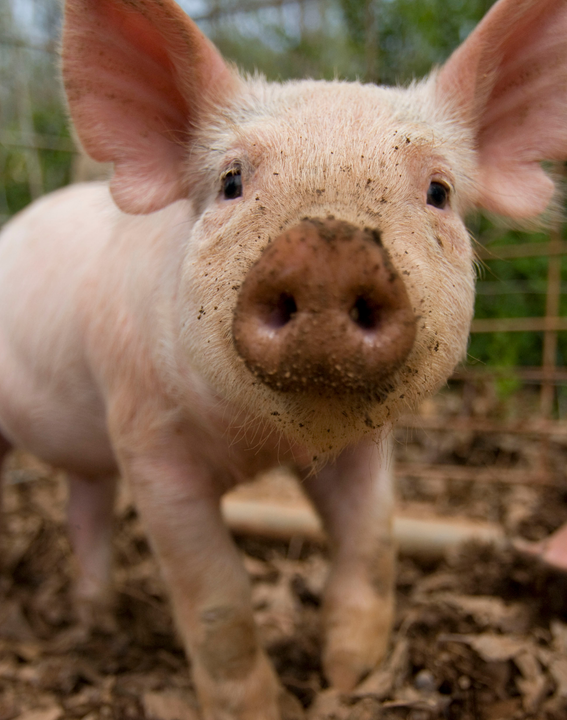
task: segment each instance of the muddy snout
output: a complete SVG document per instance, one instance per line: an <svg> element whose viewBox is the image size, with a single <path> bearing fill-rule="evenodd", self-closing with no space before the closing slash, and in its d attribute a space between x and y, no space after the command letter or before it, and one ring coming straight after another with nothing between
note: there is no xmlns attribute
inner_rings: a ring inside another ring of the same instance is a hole
<svg viewBox="0 0 567 720"><path fill-rule="evenodd" d="M377 231L359 228L338 219L307 219L278 236L267 248L248 274L240 290L233 322L233 335L236 348L251 372L272 389L284 392L316 393L330 396L355 393L375 398L383 395L389 385L388 380L409 354L415 339L415 319L404 284L392 265Z"/></svg>

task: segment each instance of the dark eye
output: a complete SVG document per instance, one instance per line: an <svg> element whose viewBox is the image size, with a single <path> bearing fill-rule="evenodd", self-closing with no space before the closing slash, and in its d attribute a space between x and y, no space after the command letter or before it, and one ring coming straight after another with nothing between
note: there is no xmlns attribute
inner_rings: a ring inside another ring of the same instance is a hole
<svg viewBox="0 0 567 720"><path fill-rule="evenodd" d="M240 169L233 169L223 177L223 194L225 199L234 199L242 196L242 190L243 190L241 173Z"/></svg>
<svg viewBox="0 0 567 720"><path fill-rule="evenodd" d="M439 209L445 208L449 199L449 189L443 184L432 180L427 192L427 204L431 205Z"/></svg>

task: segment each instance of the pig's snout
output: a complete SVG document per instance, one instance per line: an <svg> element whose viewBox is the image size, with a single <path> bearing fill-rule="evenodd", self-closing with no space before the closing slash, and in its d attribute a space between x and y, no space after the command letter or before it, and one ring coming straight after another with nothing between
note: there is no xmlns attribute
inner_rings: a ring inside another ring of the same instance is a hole
<svg viewBox="0 0 567 720"><path fill-rule="evenodd" d="M323 394L327 396L356 393L379 399L387 389L390 376L404 362L414 343L416 322L404 283L394 269L377 231L358 228L348 223L332 219L307 219L278 236L267 248L248 274L240 290L233 322L233 335L236 348L250 370L269 387L279 391Z"/></svg>

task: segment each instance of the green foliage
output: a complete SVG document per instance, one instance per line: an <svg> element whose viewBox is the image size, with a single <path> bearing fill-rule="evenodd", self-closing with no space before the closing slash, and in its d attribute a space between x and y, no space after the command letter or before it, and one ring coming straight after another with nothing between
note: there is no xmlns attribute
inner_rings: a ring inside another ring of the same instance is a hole
<svg viewBox="0 0 567 720"><path fill-rule="evenodd" d="M298 36L290 34L280 26L269 26L264 30L271 41L266 44L255 41L251 42L249 38L234 35L229 29L218 32L214 35L215 43L225 57L235 62L241 70L253 74L258 71L269 80L280 81L290 79L306 78L331 80L337 77L354 79L356 75L356 64L352 62L352 57L346 37L339 35L330 42L328 36L321 32L313 32Z"/></svg>
<svg viewBox="0 0 567 720"><path fill-rule="evenodd" d="M54 150L42 150L40 156L44 186L46 193L71 183L71 168L73 160L73 153ZM49 136L70 139L69 125L67 115L61 104L37 109L33 116L35 132Z"/></svg>
<svg viewBox="0 0 567 720"><path fill-rule="evenodd" d="M285 24L272 19L264 22L259 17L251 18L245 33L237 32L229 22L211 27L210 35L225 56L247 71L259 70L270 79L282 80L301 77L357 79L379 81L385 84L402 83L427 74L431 67L444 61L450 53L470 32L495 0L336 0L326 4L327 22L317 30L304 30L299 34L286 30ZM377 69L377 76L369 77L369 61Z"/></svg>
<svg viewBox="0 0 567 720"><path fill-rule="evenodd" d="M380 81L385 84L404 83L412 79L421 77L428 73L432 66L442 63L475 26L495 0L339 0L350 37L352 52L358 57L361 69L368 42L367 35L369 28L377 33L378 73ZM374 20L372 24L368 20L373 16Z"/></svg>
<svg viewBox="0 0 567 720"><path fill-rule="evenodd" d="M73 158L72 153L47 149L31 150L29 148L13 146L0 146L0 212L4 215L12 215L25 207L32 200L29 180L30 166L34 159L29 157L31 152L36 152L39 159L43 192L47 193L69 183L71 178L71 166ZM54 102L51 106L35 107L32 117L34 132L53 138L69 137L68 122L62 105ZM4 129L13 131L16 136L17 128L16 120L12 126Z"/></svg>
<svg viewBox="0 0 567 720"><path fill-rule="evenodd" d="M509 260L498 259L500 247L525 243L544 243L550 239L545 233L526 234L516 231L508 231L499 238L496 244L489 246L495 258L484 261L479 274L475 312L475 318L543 317L545 313L548 266L548 258L544 256ZM469 360L504 367L517 365L536 366L541 365L543 345L543 333L498 332L472 335L469 350ZM567 362L567 333L559 333L557 363L564 366ZM567 295L563 293L560 299L560 316L567 317ZM562 287L567 283L567 258L563 258L561 270ZM483 229L487 235L494 231L485 220Z"/></svg>
<svg viewBox="0 0 567 720"><path fill-rule="evenodd" d="M0 144L0 221L26 206L32 199L32 186L39 192L49 192L70 182L71 153L46 149L39 143L37 149L18 143L18 137L29 132L44 136L50 141L69 137L68 123L62 101L57 54L48 48L58 40L61 17L61 5L58 0L27 0L34 19L33 27L18 24L14 0L0 0L0 129L6 136L7 142ZM30 176L36 178L30 184ZM23 143L30 142L26 136Z"/></svg>

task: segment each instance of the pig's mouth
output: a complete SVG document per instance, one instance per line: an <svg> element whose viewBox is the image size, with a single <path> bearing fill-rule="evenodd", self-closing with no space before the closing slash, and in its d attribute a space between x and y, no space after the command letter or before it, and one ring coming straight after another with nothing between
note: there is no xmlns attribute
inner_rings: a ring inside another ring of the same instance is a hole
<svg viewBox="0 0 567 720"><path fill-rule="evenodd" d="M391 390L393 376L406 360L414 344L416 322L404 284L394 269L376 231L359 229L345 222L335 220L306 219L276 238L249 272L240 290L233 322L233 338L236 349L250 371L266 385L277 392L331 398L357 396L360 402L381 403Z"/></svg>

